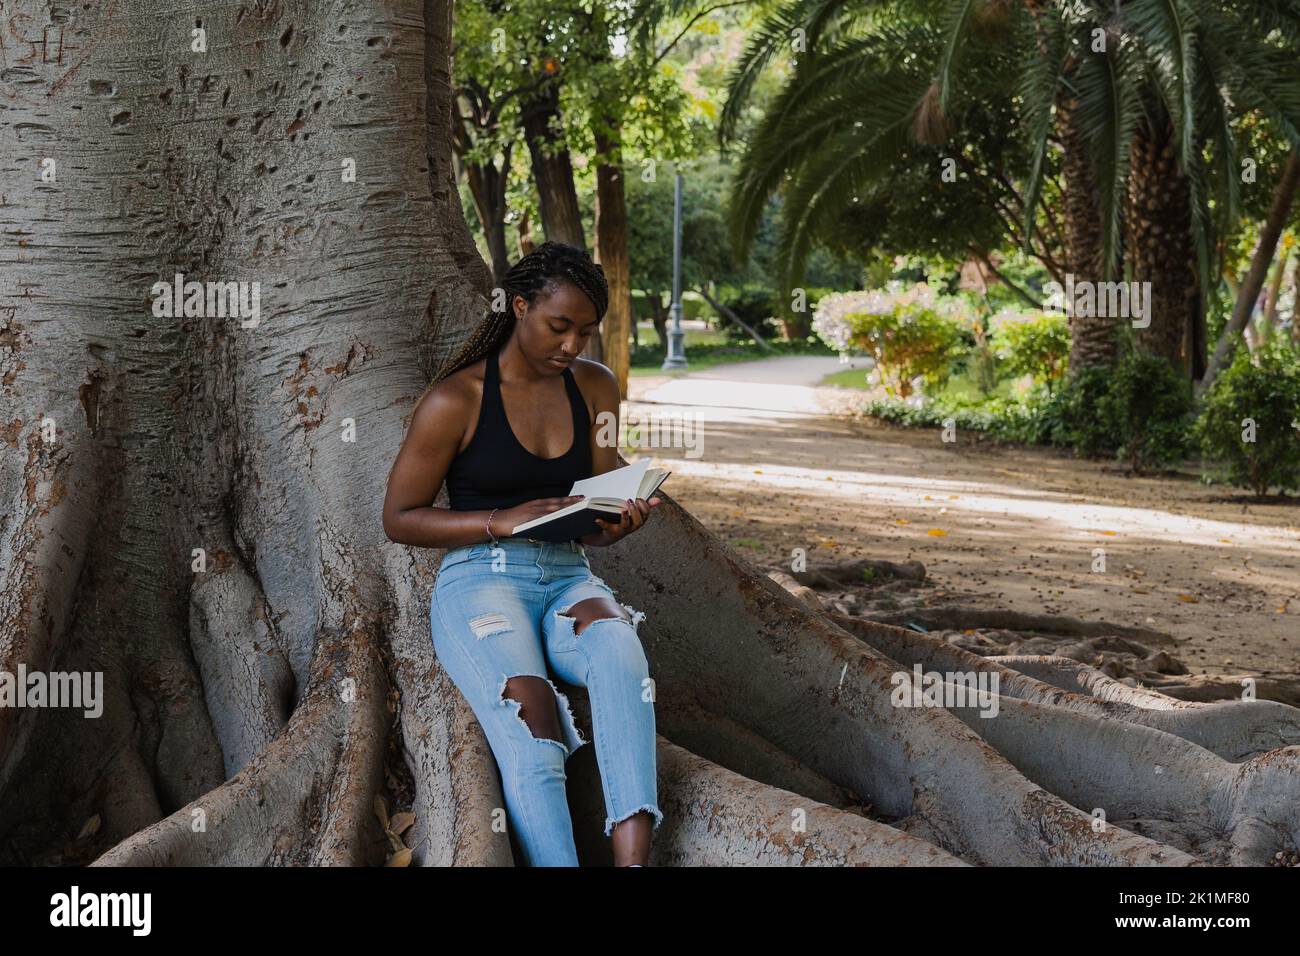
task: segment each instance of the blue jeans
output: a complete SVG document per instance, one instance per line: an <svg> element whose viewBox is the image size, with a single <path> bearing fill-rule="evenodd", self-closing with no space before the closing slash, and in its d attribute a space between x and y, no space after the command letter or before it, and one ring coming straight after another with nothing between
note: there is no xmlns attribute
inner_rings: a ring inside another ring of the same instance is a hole
<svg viewBox="0 0 1300 956"><path fill-rule="evenodd" d="M547 667L564 682L588 689L597 757L607 813L605 832L642 809L653 813L655 830L663 820L657 804L655 716L647 661L635 629L644 613L632 612L632 624L620 618L599 618L575 634L575 620L563 612L588 597L615 597L611 589L591 571L584 545L506 538L494 545L483 543L448 549L441 562L431 601L432 639L439 661L468 702L484 730L501 774L502 790L510 823L529 866L578 866L566 791L565 761L586 742L576 725L567 698L547 676ZM523 719L520 702L504 696L508 678L527 675L546 679L557 697L562 741L536 737Z"/></svg>

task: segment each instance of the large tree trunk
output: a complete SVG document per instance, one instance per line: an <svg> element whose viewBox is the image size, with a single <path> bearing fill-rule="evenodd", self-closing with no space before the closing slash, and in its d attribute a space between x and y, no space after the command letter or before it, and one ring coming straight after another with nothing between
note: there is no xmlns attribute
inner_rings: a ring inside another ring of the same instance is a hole
<svg viewBox="0 0 1300 956"><path fill-rule="evenodd" d="M6 185L0 228L24 240L0 272L0 367L9 455L0 460L0 670L102 671L106 686L102 718L65 708L0 708L0 858L7 863L254 864L511 864L511 841L492 824L503 799L483 731L432 653L428 607L438 552L388 543L377 520L388 468L431 372L486 314L490 275L469 240L451 178L447 60L451 8L442 0L378 5L341 23L337 11L305 1L258 9L139 1L127 8L72 6L63 26L87 59L71 69L30 59L0 76L6 167L33 172ZM1060 673L1069 691L982 661L900 628L827 616L788 595L669 500L642 531L611 549L593 549L593 566L635 609L656 684L662 824L652 860L661 863L866 864L940 863L1119 864L1261 863L1297 840L1300 716L1292 708L1205 704L1183 719L1176 703L1151 692L1124 701L1083 673ZM963 707L894 707L892 675L921 658L1007 674L998 717L986 719ZM150 287L180 270L190 278L261 281L262 322L151 315ZM587 747L569 763L576 829L585 862L607 860L597 768ZM207 54L189 53L189 30L196 17L210 34ZM26 28L41 36L45 6L30 0ZM39 180L40 158L59 158L57 183ZM587 728L586 694L565 688ZM355 159L355 183L333 172Z"/></svg>
<svg viewBox="0 0 1300 956"><path fill-rule="evenodd" d="M1063 94L1058 104L1057 128L1062 141L1062 184L1066 269L1079 281L1099 281L1103 278L1101 220L1097 200L1098 193L1087 141L1081 132L1076 117L1078 103L1073 97ZM1076 314L1073 309L1069 317L1070 337L1069 374L1074 375L1088 368L1113 365L1117 357L1118 344L1115 316Z"/></svg>
<svg viewBox="0 0 1300 956"><path fill-rule="evenodd" d="M1164 358L1190 378L1204 369L1204 328L1192 226L1189 181L1178 162L1172 123L1165 117L1154 121L1140 121L1131 149L1128 203L1125 218L1125 255L1131 267L1131 281L1150 282L1150 325L1137 331L1137 339L1147 351Z"/></svg>

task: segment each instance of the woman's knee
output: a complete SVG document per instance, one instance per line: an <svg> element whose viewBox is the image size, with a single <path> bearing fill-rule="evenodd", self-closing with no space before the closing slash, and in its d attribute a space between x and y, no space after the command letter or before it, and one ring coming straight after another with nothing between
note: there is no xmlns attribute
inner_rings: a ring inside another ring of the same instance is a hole
<svg viewBox="0 0 1300 956"><path fill-rule="evenodd" d="M607 597L592 597L578 601L560 614L573 620L575 636L581 636L592 625L601 620L620 620L631 625L631 620L625 608L614 599Z"/></svg>
<svg viewBox="0 0 1300 956"><path fill-rule="evenodd" d="M561 741L561 735L555 697L547 680L533 675L520 675L507 678L501 695L503 700L516 702L521 706L517 714L535 738Z"/></svg>
<svg viewBox="0 0 1300 956"><path fill-rule="evenodd" d="M506 726L507 732L520 736L526 735L538 748L519 747L519 756L527 757L530 763L542 763L561 767L573 752L587 742L579 728L568 700L549 678L528 674L502 676L498 702L501 707L513 711ZM551 760L558 753L558 764Z"/></svg>

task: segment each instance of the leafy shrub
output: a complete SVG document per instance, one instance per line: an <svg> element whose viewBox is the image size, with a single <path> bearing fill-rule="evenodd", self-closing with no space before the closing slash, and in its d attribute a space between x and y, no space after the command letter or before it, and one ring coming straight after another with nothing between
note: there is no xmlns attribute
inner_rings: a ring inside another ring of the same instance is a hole
<svg viewBox="0 0 1300 956"><path fill-rule="evenodd" d="M1100 367L1082 370L1052 391L1042 382L1021 398L992 397L975 404L958 404L939 398L913 408L895 400L869 403L866 413L902 424L936 426L951 418L959 429L977 430L1008 440L1068 447L1087 457L1113 452L1137 471L1183 458L1190 450L1191 385L1166 360L1130 349L1114 368Z"/></svg>
<svg viewBox="0 0 1300 956"><path fill-rule="evenodd" d="M1106 367L1091 367L1071 376L1040 406L1035 417L1035 441L1070 448L1089 458L1113 450L1121 444L1118 424L1103 417L1111 408L1103 402L1112 382L1113 370Z"/></svg>
<svg viewBox="0 0 1300 956"><path fill-rule="evenodd" d="M1253 356L1243 344L1238 346L1232 362L1220 375L1205 398L1204 410L1192 433L1204 456L1227 463L1229 480L1235 485L1252 489L1257 496L1264 496L1272 485L1284 490L1300 487L1300 355L1277 343Z"/></svg>
<svg viewBox="0 0 1300 956"><path fill-rule="evenodd" d="M992 350L1004 370L1014 375L1031 375L1035 382L1045 382L1051 392L1054 384L1064 377L1067 368L1070 342L1067 316L1061 313L1004 309L990 319Z"/></svg>
<svg viewBox="0 0 1300 956"><path fill-rule="evenodd" d="M813 318L813 331L828 344L842 351L853 349L870 355L875 361L888 394L906 399L912 392L912 380L919 375L928 386L938 385L947 377L952 360L958 355L963 341L963 329L952 317L952 303L940 303L933 289L923 283L904 290L896 282L885 289L832 294L820 300Z"/></svg>
<svg viewBox="0 0 1300 956"><path fill-rule="evenodd" d="M775 321L774 316L776 311L772 291L763 287L748 285L738 290L731 290L717 297L719 302L726 306L742 320L766 339L778 338L781 332ZM745 341L750 339L750 335L735 323L722 316L718 316L717 321L727 338L732 341Z"/></svg>
<svg viewBox="0 0 1300 956"><path fill-rule="evenodd" d="M1115 368L1110 386L1102 400L1099 410L1102 419L1114 426L1119 443L1118 457L1139 473L1148 467L1168 464L1186 457L1190 450L1190 433L1193 399L1191 381L1165 359L1138 348L1126 348Z"/></svg>

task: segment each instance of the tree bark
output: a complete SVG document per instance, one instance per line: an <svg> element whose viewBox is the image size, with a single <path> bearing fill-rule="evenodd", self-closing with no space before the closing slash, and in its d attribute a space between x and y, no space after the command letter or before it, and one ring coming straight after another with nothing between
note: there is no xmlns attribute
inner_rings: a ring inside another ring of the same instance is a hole
<svg viewBox="0 0 1300 956"><path fill-rule="evenodd" d="M539 208L544 234L547 240L564 242L585 250L587 246L574 180L570 154L563 145L562 122L559 106L558 80L545 77L521 104L523 128L530 153L532 170L539 201Z"/></svg>
<svg viewBox="0 0 1300 956"><path fill-rule="evenodd" d="M1079 281L1099 281L1103 278L1102 259L1101 218L1097 200L1098 192L1087 142L1080 129L1076 115L1079 103L1072 97L1063 93L1058 103L1057 126L1062 143L1062 189L1066 268ZM1107 315L1083 315L1071 310L1069 321L1070 340L1069 371L1072 376L1088 368L1109 366L1115 363L1119 351L1115 317Z"/></svg>
<svg viewBox="0 0 1300 956"><path fill-rule="evenodd" d="M630 268L624 174L616 119L610 118L608 122L615 132L611 134L599 131L595 133L597 187L595 221L597 258L601 265L609 287L609 305L600 329L602 362L613 371L619 382L620 395L626 399L630 362L629 343L633 325L630 294Z"/></svg>
<svg viewBox="0 0 1300 956"><path fill-rule="evenodd" d="M464 161L473 146L473 139L468 132L469 120L454 106L452 129L456 153L455 176L464 174L473 199L477 217L485 236L491 262L494 285L500 286L510 265L505 238L506 194L511 161L512 146L508 143L503 147L501 167L498 169L494 161L476 163ZM472 115L476 129L490 131L494 124L491 118L476 112Z"/></svg>
<svg viewBox="0 0 1300 956"><path fill-rule="evenodd" d="M1150 282L1149 325L1137 331L1137 340L1147 351L1164 358L1190 378L1203 363L1196 350L1204 347L1203 338L1197 334L1201 301L1192 226L1189 181L1178 162L1172 123L1166 118L1140 121L1130 152L1128 202L1125 219L1125 253L1133 282Z"/></svg>
<svg viewBox="0 0 1300 956"><path fill-rule="evenodd" d="M254 8L160 3L67 7L56 25L30 0L23 29L61 28L82 43L78 65L11 56L1 82L0 143L13 170L0 209L0 233L21 237L0 262L0 389L7 454L0 462L0 668L103 673L102 717L67 708L0 708L0 862L183 865L511 864L510 838L493 825L504 802L484 733L433 654L428 603L439 553L387 542L377 516L390 462L433 371L487 315L490 274L469 239L450 172L449 4L434 0L357 7L341 25L336 9L303 1ZM650 523L614 548L593 549L592 565L634 609L656 684L660 802L666 814L651 861L661 864L883 865L910 863L1157 865L1266 862L1300 831L1295 712L1205 704L1195 720L1148 720L1135 700L1110 707L1109 686L1063 672L1079 689L1044 691L1038 678L1010 681L992 721L961 706L895 706L894 678L911 656L940 652L899 627L837 621L796 601L667 498ZM152 286L180 271L193 280L260 281L263 311L255 327L225 316L154 316ZM586 863L607 861L598 770L588 747L568 764L576 836ZM585 692L565 687L580 721L591 724ZM190 52L194 20L209 32L207 53ZM41 158L58 159L56 182L40 179Z"/></svg>

